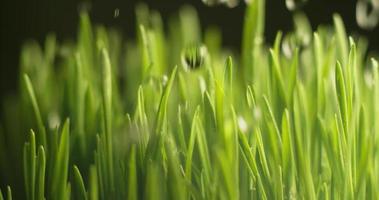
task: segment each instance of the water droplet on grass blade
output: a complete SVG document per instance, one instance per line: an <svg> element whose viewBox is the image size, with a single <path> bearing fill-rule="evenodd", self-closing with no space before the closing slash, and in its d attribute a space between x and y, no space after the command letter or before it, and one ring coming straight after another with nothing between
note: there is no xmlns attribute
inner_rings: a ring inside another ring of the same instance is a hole
<svg viewBox="0 0 379 200"><path fill-rule="evenodd" d="M282 44L282 49L283 53L287 58L291 58L297 46L297 43L296 38L293 33L289 33L288 35L287 33L283 39Z"/></svg>
<svg viewBox="0 0 379 200"><path fill-rule="evenodd" d="M207 50L205 46L204 45L200 45L192 44L190 45L188 45L182 52L181 58L182 64L185 68L186 69L196 69L200 67L204 64L207 54Z"/></svg>
<svg viewBox="0 0 379 200"><path fill-rule="evenodd" d="M304 5L308 0L285 0L285 3L288 10L292 11L296 10Z"/></svg>

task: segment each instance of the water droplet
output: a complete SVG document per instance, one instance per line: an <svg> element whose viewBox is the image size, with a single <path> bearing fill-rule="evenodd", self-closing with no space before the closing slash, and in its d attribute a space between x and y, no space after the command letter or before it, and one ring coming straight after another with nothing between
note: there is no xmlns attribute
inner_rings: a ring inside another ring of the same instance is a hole
<svg viewBox="0 0 379 200"><path fill-rule="evenodd" d="M82 2L77 5L77 8L79 12L85 11L83 12L88 12L90 11L92 6L90 2L84 1Z"/></svg>
<svg viewBox="0 0 379 200"><path fill-rule="evenodd" d="M296 38L293 33L292 35L291 33L286 35L285 36L283 39L282 46L282 50L284 54L287 58L291 58L292 57L295 50L297 46Z"/></svg>
<svg viewBox="0 0 379 200"><path fill-rule="evenodd" d="M356 17L357 23L361 28L370 30L377 26L377 25L379 21L379 1L373 1L375 0L370 1L364 0L358 0L356 6Z"/></svg>
<svg viewBox="0 0 379 200"><path fill-rule="evenodd" d="M187 69L196 69L203 65L205 61L207 53L207 50L205 46L204 45L200 45L193 44L189 45L188 45L182 52L181 58L183 66Z"/></svg>
<svg viewBox="0 0 379 200"><path fill-rule="evenodd" d="M238 116L238 126L241 131L241 132L246 133L248 131L248 127L247 123L243 117L242 116Z"/></svg>
<svg viewBox="0 0 379 200"><path fill-rule="evenodd" d="M49 126L51 129L55 129L55 128L59 127L60 121L61 121L60 117L57 112L50 112L48 115L48 122Z"/></svg>
<svg viewBox="0 0 379 200"><path fill-rule="evenodd" d="M304 13L299 12L294 15L294 17L295 35L297 40L297 44L301 46L299 47L305 47L309 45L312 39L312 28L309 21L307 17Z"/></svg>
<svg viewBox="0 0 379 200"><path fill-rule="evenodd" d="M203 3L209 6L214 6L218 4L219 2L219 0L202 0Z"/></svg>
<svg viewBox="0 0 379 200"><path fill-rule="evenodd" d="M259 121L260 121L262 117L262 113L260 107L255 107L253 110L253 114L254 120Z"/></svg>
<svg viewBox="0 0 379 200"><path fill-rule="evenodd" d="M366 84L368 87L368 88L372 88L374 86L374 82L375 83L373 74L368 70L365 70L364 73L364 80Z"/></svg>
<svg viewBox="0 0 379 200"><path fill-rule="evenodd" d="M168 78L166 74L162 76L162 82L163 86L166 86L167 82L168 82Z"/></svg>
<svg viewBox="0 0 379 200"><path fill-rule="evenodd" d="M285 3L288 10L292 11L296 10L304 5L308 0L286 0Z"/></svg>
<svg viewBox="0 0 379 200"><path fill-rule="evenodd" d="M200 86L201 94L204 94L206 91L207 85L206 87L206 82L202 76L199 76L199 80Z"/></svg>
<svg viewBox="0 0 379 200"><path fill-rule="evenodd" d="M115 18L119 17L120 11L117 7L114 11L114 18Z"/></svg>
<svg viewBox="0 0 379 200"><path fill-rule="evenodd" d="M203 3L209 6L224 5L225 5L230 8L236 7L239 3L239 0L202 0Z"/></svg>

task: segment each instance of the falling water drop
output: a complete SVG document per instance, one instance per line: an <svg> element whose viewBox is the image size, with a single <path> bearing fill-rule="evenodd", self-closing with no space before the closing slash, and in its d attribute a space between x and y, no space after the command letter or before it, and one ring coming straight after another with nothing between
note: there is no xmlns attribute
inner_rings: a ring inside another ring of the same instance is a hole
<svg viewBox="0 0 379 200"><path fill-rule="evenodd" d="M304 5L308 0L285 0L285 3L288 10L292 11L296 10Z"/></svg>
<svg viewBox="0 0 379 200"><path fill-rule="evenodd" d="M308 46L312 39L312 28L308 19L305 13L300 12L296 12L293 17L294 22L295 34L298 44L299 45L302 47L304 47Z"/></svg>
<svg viewBox="0 0 379 200"><path fill-rule="evenodd" d="M120 12L119 8L116 8L114 11L114 18L120 17L119 16Z"/></svg>
<svg viewBox="0 0 379 200"><path fill-rule="evenodd" d="M225 5L230 8L236 7L239 3L239 0L202 0L203 3L209 6L224 5Z"/></svg>
<svg viewBox="0 0 379 200"><path fill-rule="evenodd" d="M200 67L204 64L206 58L207 52L206 46L202 45L191 44L184 48L184 49L181 56L182 64L186 69L196 69Z"/></svg>
<svg viewBox="0 0 379 200"><path fill-rule="evenodd" d="M220 1L216 0L202 0L203 3L209 6L213 6L218 5L216 4Z"/></svg>
<svg viewBox="0 0 379 200"><path fill-rule="evenodd" d="M84 1L79 3L78 2L77 9L79 12L80 12L85 11L83 12L87 12L91 11L92 4L90 2Z"/></svg>
<svg viewBox="0 0 379 200"><path fill-rule="evenodd" d="M379 0L370 0L372 1L366 0L358 0L356 6L356 17L357 23L361 28L370 30L377 26L377 25L379 21Z"/></svg>

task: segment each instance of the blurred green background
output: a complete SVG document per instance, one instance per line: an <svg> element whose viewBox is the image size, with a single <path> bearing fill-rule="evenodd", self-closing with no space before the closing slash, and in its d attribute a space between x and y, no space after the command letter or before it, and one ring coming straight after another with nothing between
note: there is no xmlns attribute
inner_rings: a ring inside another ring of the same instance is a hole
<svg viewBox="0 0 379 200"><path fill-rule="evenodd" d="M213 25L217 26L222 30L224 45L238 50L240 47L242 24L245 6L242 2L238 7L231 9L222 6L212 7L208 7L202 4L201 0L147 0L143 1L131 0L97 0L89 1L65 0L0 0L0 7L1 22L0 27L0 100L6 95L12 94L18 87L18 75L19 57L21 46L24 42L30 39L34 39L41 43L49 32L54 32L57 36L58 40L73 40L77 32L78 20L78 11L80 7L87 6L90 11L91 18L94 23L100 23L110 27L115 27L124 32L125 38L134 38L135 22L134 9L137 3L145 2L150 8L155 9L161 12L164 19L176 14L179 8L185 4L189 4L195 7L198 12L202 26L208 26ZM371 50L379 50L379 28L369 31L362 30L357 25L355 19L355 10L356 0L310 0L302 9L308 15L314 29L319 24L331 23L332 19L332 14L336 12L340 13L346 25L348 32L361 34L369 38ZM277 31L281 30L285 31L291 29L292 25L291 13L286 9L284 0L267 0L266 9L267 9L266 22L266 41L271 42L274 38ZM119 16L115 18L114 15L115 9L119 9Z"/></svg>

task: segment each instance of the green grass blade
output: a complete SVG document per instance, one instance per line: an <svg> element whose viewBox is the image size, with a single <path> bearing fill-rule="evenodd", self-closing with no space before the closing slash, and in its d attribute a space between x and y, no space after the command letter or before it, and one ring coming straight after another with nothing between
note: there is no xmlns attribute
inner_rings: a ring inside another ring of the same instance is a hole
<svg viewBox="0 0 379 200"><path fill-rule="evenodd" d="M34 113L38 128L38 144L41 144L46 147L46 141L45 128L43 124L41 113L38 105L34 90L32 84L28 75L24 74L24 83L26 87L30 100L31 101Z"/></svg>
<svg viewBox="0 0 379 200"><path fill-rule="evenodd" d="M35 135L33 131L31 129L30 133L30 137L29 142L24 145L24 169L25 187L27 194L26 194L28 199L30 200L34 200L35 198L35 193L36 165L36 158L35 160L36 154L36 146Z"/></svg>
<svg viewBox="0 0 379 200"><path fill-rule="evenodd" d="M199 113L199 107L198 107L195 112L192 122L191 131L188 146L186 154L185 171L187 182L190 183L192 182L192 168L193 160L192 162L193 156L193 155L196 139L198 132L197 128L196 128L198 120L197 120ZM188 197L190 197L189 195Z"/></svg>
<svg viewBox="0 0 379 200"><path fill-rule="evenodd" d="M338 57L340 61L341 61L343 66L346 66L348 61L348 40L346 35L346 31L341 17L337 14L334 14L333 17L334 24L336 31L337 43L338 49L337 47Z"/></svg>
<svg viewBox="0 0 379 200"><path fill-rule="evenodd" d="M70 123L68 119L67 119L63 126L63 128L61 132L60 141L58 147L58 148L54 169L53 175L52 190L50 195L54 195L51 197L58 197L59 200L64 198L66 196L69 189L67 187L68 173L68 169L70 150L70 145L69 141L70 137L69 133Z"/></svg>
<svg viewBox="0 0 379 200"><path fill-rule="evenodd" d="M44 200L45 198L45 177L46 163L46 159L45 152L43 146L39 146L38 150L37 159L37 163L36 182L36 199L39 200Z"/></svg>
<svg viewBox="0 0 379 200"><path fill-rule="evenodd" d="M101 51L102 65L102 75L103 79L102 86L102 100L103 112L104 128L105 138L104 136L106 147L106 155L105 157L107 165L107 175L109 179L108 185L113 191L114 187L114 171L113 173L114 168L113 157L112 124L113 121L112 116L112 76L111 65L109 55L107 50L104 47Z"/></svg>
<svg viewBox="0 0 379 200"><path fill-rule="evenodd" d="M128 193L128 197L127 199L133 200L137 200L138 198L138 189L137 168L136 153L135 146L132 146L129 156L128 169L128 187L127 189Z"/></svg>
<svg viewBox="0 0 379 200"><path fill-rule="evenodd" d="M88 193L89 199L94 200L98 200L100 198L98 186L98 177L96 169L97 168L93 165L91 165L89 171L89 195Z"/></svg>
<svg viewBox="0 0 379 200"><path fill-rule="evenodd" d="M75 199L87 200L87 195L82 176L77 166L75 165L74 164L73 171L73 180L74 178L73 185L74 195Z"/></svg>
<svg viewBox="0 0 379 200"><path fill-rule="evenodd" d="M345 81L343 73L341 64L338 62L337 61L336 68L335 78L336 84L336 92L337 94L339 107L340 115L342 119L345 134L347 134L348 128L348 106L346 94L346 90Z"/></svg>
<svg viewBox="0 0 379 200"><path fill-rule="evenodd" d="M12 200L12 194L11 187L9 186L7 186L7 200Z"/></svg>
<svg viewBox="0 0 379 200"><path fill-rule="evenodd" d="M264 27L265 15L265 0L257 0L252 2L247 6L246 14L244 20L243 32L242 41L242 65L246 71L245 72L248 77L252 75L248 69L253 68L251 58L253 54L253 50L262 42L263 38Z"/></svg>
<svg viewBox="0 0 379 200"><path fill-rule="evenodd" d="M160 146L161 146L162 138L162 132L165 131L164 128L167 118L167 109L169 96L171 92L176 75L177 69L177 67L175 67L172 72L169 80L164 90L159 104L158 111L156 116L155 123L153 130L153 134L150 139L148 145L146 152L147 152L147 158L151 159L152 158L158 158Z"/></svg>

